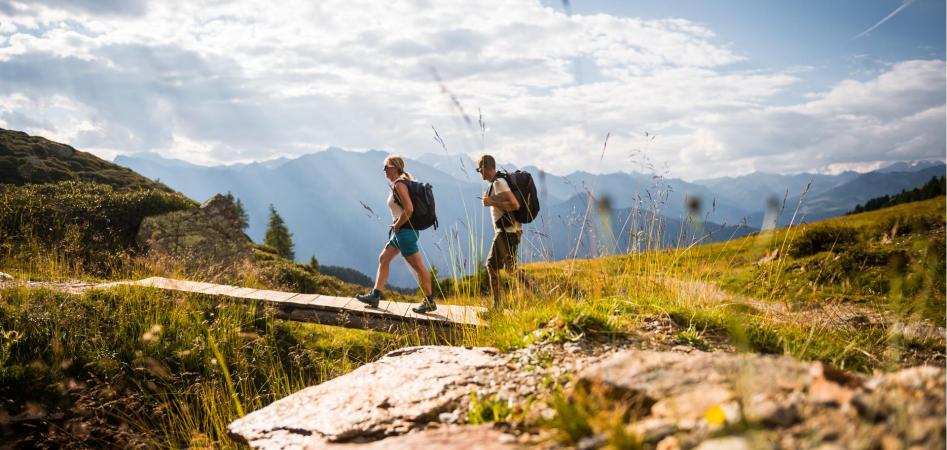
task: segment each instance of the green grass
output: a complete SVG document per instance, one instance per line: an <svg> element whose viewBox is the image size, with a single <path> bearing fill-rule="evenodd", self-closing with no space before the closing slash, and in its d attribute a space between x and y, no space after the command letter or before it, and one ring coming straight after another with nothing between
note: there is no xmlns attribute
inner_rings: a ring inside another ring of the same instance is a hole
<svg viewBox="0 0 947 450"><path fill-rule="evenodd" d="M75 420L90 416L88 422L118 429L124 422L138 442L163 447L185 447L198 435L216 447L234 445L225 435L226 424L244 413L258 409L281 397L342 374L397 348L411 344L410 337L272 320L259 321L255 304L225 301L199 295L171 294L144 288L120 288L74 295L40 289L13 288L0 291L0 328L4 337L0 345L0 396L8 401L2 407L13 416L30 402L39 405L48 415L63 414ZM84 438L109 440L105 430L93 427L93 436L75 436L74 444L80 444ZM83 389L69 390L74 385L83 385ZM112 392L104 397L96 393Z"/></svg>
<svg viewBox="0 0 947 450"><path fill-rule="evenodd" d="M517 418L522 412L517 413L509 402L496 395L483 398L478 397L475 392L471 392L469 400L469 406L467 414L467 420L468 424L475 425L498 422L508 422Z"/></svg>

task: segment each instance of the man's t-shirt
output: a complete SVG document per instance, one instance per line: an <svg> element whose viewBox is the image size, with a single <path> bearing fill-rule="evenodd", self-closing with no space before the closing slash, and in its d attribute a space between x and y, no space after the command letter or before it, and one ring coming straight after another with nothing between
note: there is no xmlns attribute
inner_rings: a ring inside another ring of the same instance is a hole
<svg viewBox="0 0 947 450"><path fill-rule="evenodd" d="M506 180L498 177L492 184L492 195L497 195L506 192L512 192ZM497 222L506 212L496 206L492 206L491 209L494 231L498 233L501 231L497 226ZM504 227L503 231L513 233L522 231L522 225L513 218L510 214L508 220L513 224ZM490 195L491 189L488 189L484 196Z"/></svg>

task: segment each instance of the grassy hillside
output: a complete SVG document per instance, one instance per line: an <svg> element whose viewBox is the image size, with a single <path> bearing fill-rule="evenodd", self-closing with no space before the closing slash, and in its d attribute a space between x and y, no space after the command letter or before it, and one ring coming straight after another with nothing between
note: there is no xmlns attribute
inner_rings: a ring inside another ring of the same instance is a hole
<svg viewBox="0 0 947 450"><path fill-rule="evenodd" d="M90 181L118 188L149 188L171 192L170 188L160 183L155 182L131 170L101 159L89 153L83 152L67 145L51 141L39 136L31 136L23 132L0 129L0 183L14 185L48 183L64 181Z"/></svg>
<svg viewBox="0 0 947 450"><path fill-rule="evenodd" d="M513 281L507 282L514 293L509 299L510 310L493 318L490 327L479 332L480 343L512 348L530 342L532 330L553 324L551 334L563 336L598 334L638 333L652 317L668 318L677 327L681 343L695 344L704 339L722 339L740 349L754 352L789 354L804 359L825 361L850 370L868 371L944 361L943 340L935 326L945 326L944 236L945 200L941 197L882 210L766 232L731 241L688 248L595 259L532 264L525 267L533 282L529 287ZM482 303L482 280L472 278L449 284L448 302Z"/></svg>
<svg viewBox="0 0 947 450"><path fill-rule="evenodd" d="M929 200L910 203L872 212L836 218L730 242L695 249L689 256L691 261L702 261L683 272L711 280L730 291L803 308L808 304L822 304L832 302L859 303L878 310L895 312L905 319L929 321L939 326L944 327L945 283L944 275L945 257L945 196Z"/></svg>

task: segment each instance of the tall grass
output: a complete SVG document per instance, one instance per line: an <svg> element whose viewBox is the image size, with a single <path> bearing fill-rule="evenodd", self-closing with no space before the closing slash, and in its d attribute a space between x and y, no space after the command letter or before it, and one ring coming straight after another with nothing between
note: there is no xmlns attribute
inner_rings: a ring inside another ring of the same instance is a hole
<svg viewBox="0 0 947 450"><path fill-rule="evenodd" d="M28 402L42 405L42 412L53 425L63 425L55 416L65 413L67 420L91 422L93 434L107 439L109 430L130 427L136 443L178 448L193 445L196 439L220 448L234 445L225 435L227 423L247 412L260 408L276 399L344 373L393 349L422 342L411 340L411 334L395 335L270 320L259 321L255 304L181 293L170 294L146 288L122 287L76 295L41 289L12 288L0 291L5 301L0 305L0 328L6 335L15 330L15 338L4 341L5 357L0 366L0 396L7 400L3 407L13 416ZM66 386L83 384L83 389L69 390ZM85 410L77 414L77 404Z"/></svg>

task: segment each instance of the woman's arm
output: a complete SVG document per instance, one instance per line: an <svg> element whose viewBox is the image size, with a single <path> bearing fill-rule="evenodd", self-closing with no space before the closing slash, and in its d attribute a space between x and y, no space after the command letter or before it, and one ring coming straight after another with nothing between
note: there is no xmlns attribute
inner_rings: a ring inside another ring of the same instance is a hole
<svg viewBox="0 0 947 450"><path fill-rule="evenodd" d="M413 205L406 184L396 181L394 189L397 196L402 206L403 212L401 216L396 221L393 226L396 231L409 221L409 219L413 212Z"/></svg>

